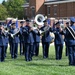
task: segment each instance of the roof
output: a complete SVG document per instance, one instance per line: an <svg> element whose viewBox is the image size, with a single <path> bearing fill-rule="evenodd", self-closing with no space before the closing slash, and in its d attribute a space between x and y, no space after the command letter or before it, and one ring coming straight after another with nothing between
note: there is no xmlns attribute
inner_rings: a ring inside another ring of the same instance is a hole
<svg viewBox="0 0 75 75"><path fill-rule="evenodd" d="M75 0L45 0L45 4L44 2L45 5L52 4L64 3L73 2L75 2Z"/></svg>
<svg viewBox="0 0 75 75"><path fill-rule="evenodd" d="M22 5L22 7L29 7L29 3L24 3L26 4Z"/></svg>
<svg viewBox="0 0 75 75"><path fill-rule="evenodd" d="M67 1L65 0L45 0L45 2L54 2L63 1Z"/></svg>

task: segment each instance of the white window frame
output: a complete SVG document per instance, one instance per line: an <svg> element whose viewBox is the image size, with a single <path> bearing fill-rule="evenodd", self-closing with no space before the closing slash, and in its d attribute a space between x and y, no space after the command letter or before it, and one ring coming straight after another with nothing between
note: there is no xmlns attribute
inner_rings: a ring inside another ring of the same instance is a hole
<svg viewBox="0 0 75 75"><path fill-rule="evenodd" d="M57 15L57 5L54 5L54 15Z"/></svg>
<svg viewBox="0 0 75 75"><path fill-rule="evenodd" d="M27 8L25 8L25 15L28 15L27 10Z"/></svg>
<svg viewBox="0 0 75 75"><path fill-rule="evenodd" d="M50 15L50 14L51 10L50 12L51 8L50 6L47 6L47 14Z"/></svg>

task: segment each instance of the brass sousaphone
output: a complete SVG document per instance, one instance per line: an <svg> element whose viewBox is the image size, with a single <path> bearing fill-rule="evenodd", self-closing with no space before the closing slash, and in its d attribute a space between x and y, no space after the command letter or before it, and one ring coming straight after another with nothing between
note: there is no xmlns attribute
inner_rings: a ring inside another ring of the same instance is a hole
<svg viewBox="0 0 75 75"><path fill-rule="evenodd" d="M36 14L35 21L37 24L38 25L43 25L44 23L42 22L46 19L45 18L42 14L38 14L37 16Z"/></svg>
<svg viewBox="0 0 75 75"><path fill-rule="evenodd" d="M39 14L35 16L35 21L37 25L43 26L44 25L43 20L44 22L45 18L42 14ZM39 31L41 35L45 32L44 31L39 30Z"/></svg>
<svg viewBox="0 0 75 75"><path fill-rule="evenodd" d="M45 18L42 14L38 14L37 16L36 14L35 21L37 25L39 25L43 26L44 25L43 20L44 22ZM50 26L48 26L44 28L44 31L39 30L40 34L43 35L48 29L49 31ZM52 39L51 43L54 42L55 35L53 34L55 33L50 32L50 37L51 35Z"/></svg>

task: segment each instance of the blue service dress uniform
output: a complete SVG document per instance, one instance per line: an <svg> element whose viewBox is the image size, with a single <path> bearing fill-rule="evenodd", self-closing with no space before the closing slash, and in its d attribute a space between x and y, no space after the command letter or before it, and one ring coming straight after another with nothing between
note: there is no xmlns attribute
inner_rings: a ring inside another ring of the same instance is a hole
<svg viewBox="0 0 75 75"><path fill-rule="evenodd" d="M5 58L5 43L6 45L5 40L5 36L1 29L0 30L0 62L3 62Z"/></svg>
<svg viewBox="0 0 75 75"><path fill-rule="evenodd" d="M11 35L9 35L9 39L11 40L11 58L15 58L13 59L17 58L18 53L18 49L19 37L17 33L14 37L11 37ZM13 31L17 28L12 28L9 32L10 34L14 34L15 32Z"/></svg>
<svg viewBox="0 0 75 75"><path fill-rule="evenodd" d="M5 34L5 56L6 58L7 51L9 40L8 33L7 32L3 33Z"/></svg>
<svg viewBox="0 0 75 75"><path fill-rule="evenodd" d="M72 36L69 31L66 30L67 42L68 51L69 61L69 65L75 65L75 40ZM71 26L74 31L75 31L75 26L74 25L70 25L70 28Z"/></svg>
<svg viewBox="0 0 75 75"><path fill-rule="evenodd" d="M38 30L36 29L35 29L33 34L34 42L33 47L34 49L33 54L36 56L38 56L39 52L39 48L40 38L40 34Z"/></svg>
<svg viewBox="0 0 75 75"><path fill-rule="evenodd" d="M54 42L55 46L55 50L56 60L60 60L62 57L62 53L64 40L61 33L59 28L55 28L54 30L55 38Z"/></svg>
<svg viewBox="0 0 75 75"><path fill-rule="evenodd" d="M68 48L67 37L68 36L64 35L65 37L64 36L65 47L66 45L65 50L65 55L68 56ZM65 31L66 33L66 30Z"/></svg>
<svg viewBox="0 0 75 75"><path fill-rule="evenodd" d="M25 28L21 26L20 29L20 37L19 35L20 43L20 55L24 54L24 48L25 50L24 43L24 38L22 34L23 32L23 28Z"/></svg>
<svg viewBox="0 0 75 75"><path fill-rule="evenodd" d="M9 39L9 47L10 53L11 55L12 45L11 47L12 43L12 42L10 38L10 35L8 33ZM9 30L13 29L12 28L11 26Z"/></svg>
<svg viewBox="0 0 75 75"><path fill-rule="evenodd" d="M62 31L66 38L67 42L68 53L69 61L69 65L75 66L75 40L71 34L70 32L71 30L70 31L66 28L65 27L65 31ZM75 18L74 17L70 17L70 21L71 25L68 27L72 28L73 31L75 31L75 27L74 22L75 24ZM75 34L71 33L74 35L75 37Z"/></svg>
<svg viewBox="0 0 75 75"><path fill-rule="evenodd" d="M50 30L52 33L52 28L48 28L50 29L46 31L43 35L41 40L42 40L43 53L43 58L48 58L49 48L50 42L52 41L52 37L50 35ZM44 26L39 29L43 31L44 31L45 26Z"/></svg>
<svg viewBox="0 0 75 75"><path fill-rule="evenodd" d="M23 33L24 38L25 50L25 60L27 61L31 61L32 60L33 50L33 45L34 41L33 36L33 31L30 31L30 27L26 25L24 28Z"/></svg>
<svg viewBox="0 0 75 75"><path fill-rule="evenodd" d="M64 34L65 38L64 36L65 46L65 55L68 56L68 50L67 43L68 45L67 40L67 36L65 35ZM66 22L67 28L69 26L69 22ZM65 34L66 33L66 29L64 29Z"/></svg>

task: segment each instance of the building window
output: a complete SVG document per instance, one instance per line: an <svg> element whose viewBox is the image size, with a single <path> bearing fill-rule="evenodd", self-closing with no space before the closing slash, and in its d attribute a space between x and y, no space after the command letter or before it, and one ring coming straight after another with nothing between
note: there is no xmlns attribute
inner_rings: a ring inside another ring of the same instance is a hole
<svg viewBox="0 0 75 75"><path fill-rule="evenodd" d="M54 5L54 15L57 15L57 5Z"/></svg>
<svg viewBox="0 0 75 75"><path fill-rule="evenodd" d="M50 15L50 6L48 6L47 9L47 14Z"/></svg>
<svg viewBox="0 0 75 75"><path fill-rule="evenodd" d="M27 13L27 8L25 8L25 16L29 15Z"/></svg>
<svg viewBox="0 0 75 75"><path fill-rule="evenodd" d="M29 3L29 0L27 0L25 1Z"/></svg>
<svg viewBox="0 0 75 75"><path fill-rule="evenodd" d="M33 7L31 8L32 14L32 18L36 17L35 16L35 8Z"/></svg>

